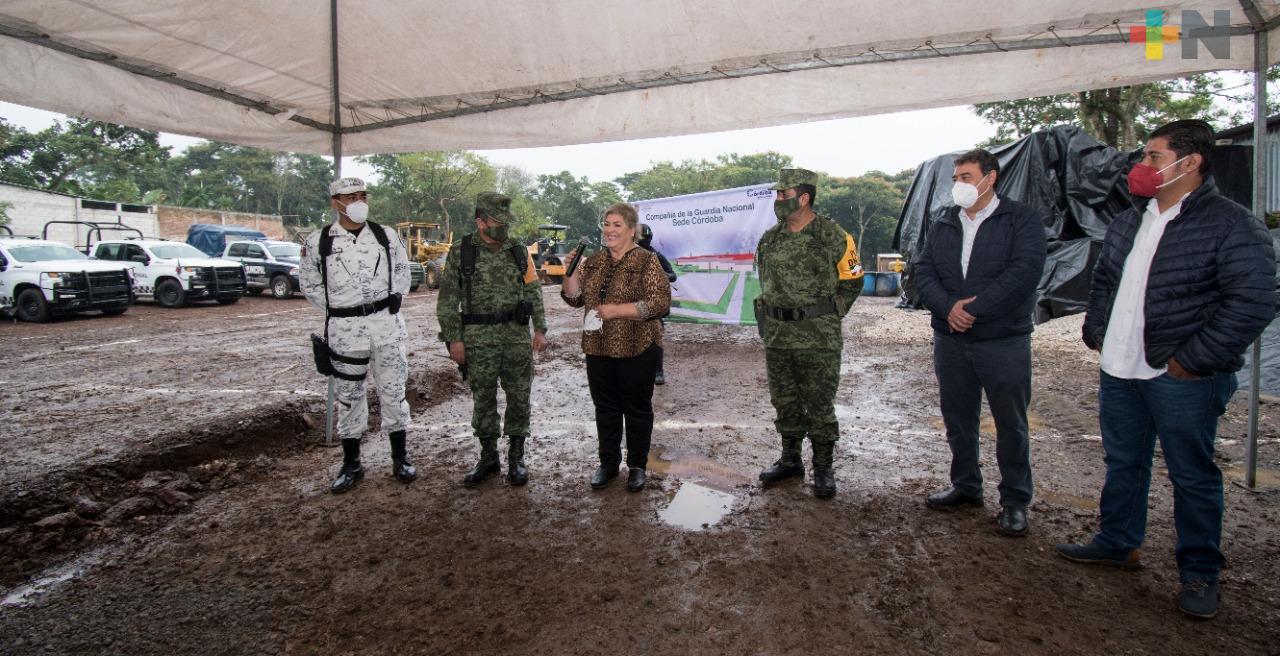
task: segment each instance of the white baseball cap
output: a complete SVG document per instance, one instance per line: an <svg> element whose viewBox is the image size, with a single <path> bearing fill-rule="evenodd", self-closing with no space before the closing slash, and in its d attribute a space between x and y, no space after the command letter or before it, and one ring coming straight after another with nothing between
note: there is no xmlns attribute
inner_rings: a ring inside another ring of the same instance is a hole
<svg viewBox="0 0 1280 656"><path fill-rule="evenodd" d="M349 194L364 191L366 191L366 184L362 179L353 177L346 177L334 181L329 185L330 197L342 194Z"/></svg>

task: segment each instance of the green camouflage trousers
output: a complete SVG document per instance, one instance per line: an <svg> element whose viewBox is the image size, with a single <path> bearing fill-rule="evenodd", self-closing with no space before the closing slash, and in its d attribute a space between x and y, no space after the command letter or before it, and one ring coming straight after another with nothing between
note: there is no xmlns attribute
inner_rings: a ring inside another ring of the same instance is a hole
<svg viewBox="0 0 1280 656"><path fill-rule="evenodd" d="M466 346L466 357L469 370L468 377L473 398L472 428L477 438L499 438L503 433L503 425L507 436L529 437L530 400L533 365L531 345L527 342L500 345ZM497 390L500 383L505 394L506 406L504 422L500 427L497 409Z"/></svg>
<svg viewBox="0 0 1280 656"><path fill-rule="evenodd" d="M800 438L808 436L813 443L833 443L839 439L839 429L834 408L835 395L839 384L840 362L840 351L836 349L787 349L765 348L769 389L772 403L776 411L775 427L782 436Z"/></svg>

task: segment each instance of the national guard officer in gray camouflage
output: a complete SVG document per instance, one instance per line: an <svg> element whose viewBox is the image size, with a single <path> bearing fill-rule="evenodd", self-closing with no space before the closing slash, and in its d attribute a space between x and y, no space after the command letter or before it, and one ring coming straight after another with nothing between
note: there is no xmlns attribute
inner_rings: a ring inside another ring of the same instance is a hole
<svg viewBox="0 0 1280 656"><path fill-rule="evenodd" d="M476 231L453 245L448 255L437 299L437 315L440 325L439 338L447 344L450 356L468 376L473 397L472 429L481 446L479 461L463 481L468 488L479 484L502 469L496 445L504 428L509 440L507 481L514 486L526 484L528 476L524 455L525 440L529 437L530 398L533 373L533 351L542 352L548 345L540 281L527 248L508 236L508 228L515 218L510 212L510 199L500 193L488 192L477 195L475 215ZM505 420L500 426L497 408L497 389L500 382L506 396ZM528 326L532 319L532 339Z"/></svg>
<svg viewBox="0 0 1280 656"><path fill-rule="evenodd" d="M342 178L330 184L331 206L338 214L338 220L307 237L300 266L300 286L309 301L326 312L325 335L334 371L338 431L344 454L343 465L330 490L336 494L350 490L364 477L359 455L361 438L368 425L366 378L371 374L380 402L381 428L389 435L394 477L407 484L416 478L416 470L407 456L406 435L410 414L405 392L408 367L406 352L407 333L404 318L399 312L401 300L410 287L410 274L406 251L395 232L368 220L367 190L360 178Z"/></svg>
<svg viewBox="0 0 1280 656"><path fill-rule="evenodd" d="M828 499L836 493L833 465L834 446L840 434L833 404L839 381L842 341L841 322L861 291L863 273L853 238L830 219L813 211L818 175L805 169L781 169L774 209L780 223L764 233L755 254L762 288L755 309L765 347L770 396L777 414L775 425L782 438L782 456L759 476L765 486L805 474L800 452L805 435L812 442L815 496Z"/></svg>

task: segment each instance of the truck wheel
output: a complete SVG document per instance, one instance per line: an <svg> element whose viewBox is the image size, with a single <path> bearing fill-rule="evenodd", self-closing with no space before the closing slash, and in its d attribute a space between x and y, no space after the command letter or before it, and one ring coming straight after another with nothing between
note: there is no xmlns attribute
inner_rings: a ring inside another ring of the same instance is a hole
<svg viewBox="0 0 1280 656"><path fill-rule="evenodd" d="M229 305L237 303L240 299L240 297L225 297L216 299L216 302L221 305Z"/></svg>
<svg viewBox="0 0 1280 656"><path fill-rule="evenodd" d="M292 286L288 276L282 274L278 274L271 279L270 289L273 297L277 299L285 299L292 297Z"/></svg>
<svg viewBox="0 0 1280 656"><path fill-rule="evenodd" d="M171 279L167 279L157 286L154 297L157 302L162 306L168 308L176 308L184 306L186 302L185 295L185 291L177 280Z"/></svg>
<svg viewBox="0 0 1280 656"><path fill-rule="evenodd" d="M20 293L17 299L17 316L21 321L36 322L47 322L50 318L50 311L42 292L37 289L29 288Z"/></svg>
<svg viewBox="0 0 1280 656"><path fill-rule="evenodd" d="M440 273L436 264L434 262L427 264L424 268L424 282L429 289L438 289L440 284Z"/></svg>
<svg viewBox="0 0 1280 656"><path fill-rule="evenodd" d="M129 306L127 304L117 306L105 307L101 309L103 316L117 316L126 312Z"/></svg>

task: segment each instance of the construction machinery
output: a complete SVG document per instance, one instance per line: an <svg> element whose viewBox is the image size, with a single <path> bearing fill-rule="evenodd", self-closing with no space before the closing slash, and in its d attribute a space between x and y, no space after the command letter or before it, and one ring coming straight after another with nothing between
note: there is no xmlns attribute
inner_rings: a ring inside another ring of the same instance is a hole
<svg viewBox="0 0 1280 656"><path fill-rule="evenodd" d="M565 258L570 250L570 246L566 241L568 226L557 224L543 224L538 226L538 238L527 247L539 276L543 284L557 284L561 283L565 274Z"/></svg>
<svg viewBox="0 0 1280 656"><path fill-rule="evenodd" d="M440 224L415 221L395 223L396 230L407 250L409 259L420 263L424 270L424 282L429 289L438 289L446 257L452 244L453 233L444 231Z"/></svg>

